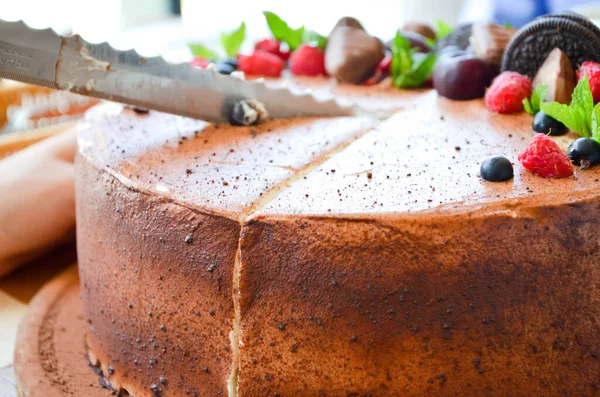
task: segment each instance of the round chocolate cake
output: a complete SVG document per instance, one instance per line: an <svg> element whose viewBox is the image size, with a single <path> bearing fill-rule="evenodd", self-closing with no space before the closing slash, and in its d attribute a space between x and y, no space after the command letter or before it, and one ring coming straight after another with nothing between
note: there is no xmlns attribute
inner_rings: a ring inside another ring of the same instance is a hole
<svg viewBox="0 0 600 397"><path fill-rule="evenodd" d="M310 75L326 73L345 84L333 85L313 77L296 77L292 83L352 101L366 111L366 117L272 119L255 126L216 125L152 111L146 112L109 104L95 108L80 127L77 163L77 237L82 296L89 325L87 344L89 362L101 375L103 384L121 396L491 396L586 396L600 394L600 173L594 166L600 161L599 125L591 110L600 78L592 84L579 72L600 70L600 65L586 61L576 74L562 49L543 48L541 72L533 80L510 69L497 76L501 53L516 30L496 25L467 26L475 38L477 56L457 47L448 55L425 55L429 42L415 34L397 35L390 45L391 56L379 40L367 35L359 24L347 20L332 31L324 59L318 47L298 48L290 59L292 74ZM278 41L273 56L260 52L238 58L241 71L283 70ZM368 53L357 72L344 62L360 58L361 51ZM449 43L465 35L465 29L449 33ZM404 89L426 86L432 75L434 89ZM562 117L572 96L570 118ZM433 32L413 23L412 31ZM274 38L256 44L268 48Z"/></svg>
<svg viewBox="0 0 600 397"><path fill-rule="evenodd" d="M513 182L491 185L478 177L478 159L501 152L513 159L530 141L530 116L502 116L488 112L481 101L451 102L432 93L416 94L411 106L379 124L362 118L273 120L257 127L219 126L154 112L142 114L110 105L98 109L81 128L77 173L78 248L83 297L90 326L88 340L91 363L99 366L114 389L134 395L283 395L512 395L591 395L598 387L600 327L597 320L600 295L598 283L600 175L596 170L577 171L575 179L546 180L525 171L516 173Z"/></svg>

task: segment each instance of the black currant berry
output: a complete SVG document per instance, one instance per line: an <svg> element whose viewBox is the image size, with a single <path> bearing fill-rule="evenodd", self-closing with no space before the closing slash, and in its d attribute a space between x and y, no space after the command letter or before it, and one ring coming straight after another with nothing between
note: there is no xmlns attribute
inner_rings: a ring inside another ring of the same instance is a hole
<svg viewBox="0 0 600 397"><path fill-rule="evenodd" d="M480 174L483 179L492 182L500 182L507 181L513 178L514 175L512 163L506 158L502 156L495 156L486 159L482 163L480 169Z"/></svg>
<svg viewBox="0 0 600 397"><path fill-rule="evenodd" d="M532 129L537 133L543 133L547 135L554 136L558 136L566 134L568 131L567 127L559 121L551 117L542 111L540 111L534 116L532 124Z"/></svg>
<svg viewBox="0 0 600 397"><path fill-rule="evenodd" d="M580 166L581 169L587 169L600 163L600 144L591 138L580 138L571 143L566 154L574 165Z"/></svg>
<svg viewBox="0 0 600 397"><path fill-rule="evenodd" d="M232 66L235 69L239 68L238 67L238 62L236 58L225 58L222 62Z"/></svg>
<svg viewBox="0 0 600 397"><path fill-rule="evenodd" d="M236 71L236 67L225 61L218 61L215 65L216 71L221 74L229 75L233 72Z"/></svg>

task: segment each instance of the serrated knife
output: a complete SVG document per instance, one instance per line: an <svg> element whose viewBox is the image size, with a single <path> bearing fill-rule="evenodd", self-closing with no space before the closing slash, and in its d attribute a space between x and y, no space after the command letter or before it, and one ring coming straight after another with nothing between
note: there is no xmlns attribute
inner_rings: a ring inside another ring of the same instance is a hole
<svg viewBox="0 0 600 397"><path fill-rule="evenodd" d="M51 29L35 29L28 26L22 21L10 22L0 20L0 77L27 83L123 103L131 105L214 122L226 121L234 103L243 99L256 99L264 103L271 117L282 118L302 115L309 116L334 116L349 115L353 113L350 107L341 105L333 98L319 100L309 92L295 93L284 86L270 86L261 80L249 81L230 76L222 75L213 70L195 68L186 63L176 64L167 62L161 57L142 57L135 50L119 51L106 42L98 44L89 43L78 35L63 37Z"/></svg>

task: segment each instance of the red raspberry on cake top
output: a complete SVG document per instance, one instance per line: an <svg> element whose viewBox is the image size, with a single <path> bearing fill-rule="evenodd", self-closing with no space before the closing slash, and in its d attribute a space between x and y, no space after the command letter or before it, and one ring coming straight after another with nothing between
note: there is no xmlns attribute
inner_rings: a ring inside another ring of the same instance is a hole
<svg viewBox="0 0 600 397"><path fill-rule="evenodd" d="M325 53L322 49L306 44L302 44L297 50L293 52L290 58L290 67L291 73L295 75L312 76L326 75L325 64Z"/></svg>
<svg viewBox="0 0 600 397"><path fill-rule="evenodd" d="M583 79L586 74L588 77L589 83L592 94L593 95L594 103L600 102L600 64L589 61L585 61L579 68L577 72L577 80L579 81Z"/></svg>
<svg viewBox="0 0 600 397"><path fill-rule="evenodd" d="M238 69L249 75L259 75L269 77L280 77L285 67L285 63L279 56L263 51L255 51L250 55L238 55Z"/></svg>
<svg viewBox="0 0 600 397"><path fill-rule="evenodd" d="M570 160L561 150L555 141L549 137L543 134L536 134L533 138L529 146L518 155L518 159L524 168L536 174L546 178L561 178L568 177L573 175L573 167Z"/></svg>
<svg viewBox="0 0 600 397"><path fill-rule="evenodd" d="M506 71L497 76L493 81L491 85L486 92L485 97L486 106L491 111L504 114L520 112L524 110L523 100L530 98L532 91L532 84L529 78L516 72Z"/></svg>

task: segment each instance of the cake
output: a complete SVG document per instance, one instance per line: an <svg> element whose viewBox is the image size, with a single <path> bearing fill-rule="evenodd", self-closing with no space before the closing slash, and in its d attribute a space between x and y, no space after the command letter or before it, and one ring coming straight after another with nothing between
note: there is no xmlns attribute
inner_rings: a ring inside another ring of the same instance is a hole
<svg viewBox="0 0 600 397"><path fill-rule="evenodd" d="M431 91L418 105L376 126L362 118L277 120L258 127L214 126L156 112L141 114L111 106L99 109L81 129L77 171L78 250L84 302L90 325L88 345L93 358L116 390L123 388L133 395L150 395L152 384L166 395L227 395L228 382L238 383L238 395L422 395L428 393L505 395L516 388L522 396L544 390L546 394L591 394L598 380L597 278L599 175L595 170L578 173L576 179L546 180L529 173L517 174L514 183L490 186L478 178L477 158L508 148L511 158L529 142L529 116L505 116L488 113L480 100L467 103L444 100Z"/></svg>
<svg viewBox="0 0 600 397"><path fill-rule="evenodd" d="M369 111L364 117L279 119L255 126L235 127L109 104L95 108L79 127L79 150L76 161L77 237L82 298L89 327L86 339L89 363L100 374L102 384L122 396L422 396L595 395L600 388L600 276L597 264L600 251L600 170L576 168L572 177L549 180L517 166L512 180L496 184L481 178L480 161L501 153L515 163L532 140L532 119L527 113L503 115L490 111L489 98L458 101L447 99L430 89L406 90L328 84L311 79L292 82L342 97ZM558 150L565 150L577 136L573 132L553 138ZM390 115L382 120L368 116L381 110Z"/></svg>

